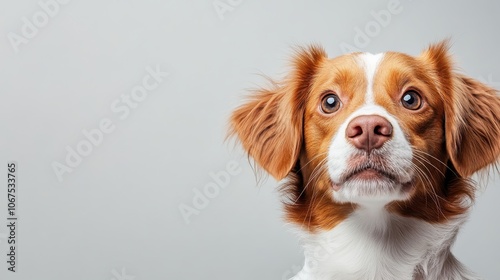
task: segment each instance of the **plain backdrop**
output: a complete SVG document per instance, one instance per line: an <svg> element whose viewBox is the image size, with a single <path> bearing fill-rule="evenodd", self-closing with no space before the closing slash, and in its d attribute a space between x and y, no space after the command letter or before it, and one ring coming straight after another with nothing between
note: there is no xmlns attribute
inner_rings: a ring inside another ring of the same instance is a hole
<svg viewBox="0 0 500 280"><path fill-rule="evenodd" d="M243 99L250 89L266 83L261 74L277 79L285 75L293 46L314 43L322 44L331 57L341 55L346 45L374 53L391 50L417 55L430 43L452 37L452 51L462 72L500 88L499 50L500 2L496 1L317 1L175 0L111 1L47 0L13 1L1 0L0 9L0 167L0 260L7 260L7 162L13 160L18 162L17 223L17 273L8 272L6 261L0 262L0 279L76 280L233 279L286 279L299 269L303 261L302 250L290 226L284 223L277 183L271 178L258 185L253 172L240 148L224 141L229 114ZM453 251L462 262L486 279L498 279L500 272L500 178L493 176L484 180L469 221L460 233ZM85 134L100 128L103 121L108 132L88 146ZM66 156L79 148L85 155L79 161L69 155L73 168L66 163ZM67 166L59 181L54 167ZM180 208L192 211L186 220ZM210 191L206 199L198 198L206 189ZM133 93L139 101L126 103Z"/></svg>

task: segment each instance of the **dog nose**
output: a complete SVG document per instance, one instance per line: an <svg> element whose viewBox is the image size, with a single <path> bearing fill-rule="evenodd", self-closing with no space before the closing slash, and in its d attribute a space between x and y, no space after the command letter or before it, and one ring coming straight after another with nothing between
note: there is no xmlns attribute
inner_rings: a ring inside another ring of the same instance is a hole
<svg viewBox="0 0 500 280"><path fill-rule="evenodd" d="M393 127L387 119L377 115L364 115L353 118L349 123L346 130L346 136L349 142L351 142L356 148L364 150L370 153L374 149L379 149L387 141L392 137Z"/></svg>

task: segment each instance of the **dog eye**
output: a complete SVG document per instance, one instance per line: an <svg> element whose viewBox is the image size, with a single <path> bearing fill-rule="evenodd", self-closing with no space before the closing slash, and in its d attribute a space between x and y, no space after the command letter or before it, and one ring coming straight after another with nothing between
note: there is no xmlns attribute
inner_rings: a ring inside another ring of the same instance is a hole
<svg viewBox="0 0 500 280"><path fill-rule="evenodd" d="M335 94L329 94L325 96L324 96L321 103L321 108L324 113L329 114L336 112L340 107L341 103L339 97Z"/></svg>
<svg viewBox="0 0 500 280"><path fill-rule="evenodd" d="M409 90L404 93L401 99L401 102L403 106L407 109L412 110L417 110L421 107L422 103L422 99L420 95L417 92L413 90Z"/></svg>

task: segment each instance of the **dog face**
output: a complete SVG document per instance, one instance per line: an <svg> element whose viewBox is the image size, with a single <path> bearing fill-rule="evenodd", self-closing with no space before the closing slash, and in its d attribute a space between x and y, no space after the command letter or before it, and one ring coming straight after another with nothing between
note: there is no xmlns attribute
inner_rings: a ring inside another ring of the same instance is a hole
<svg viewBox="0 0 500 280"><path fill-rule="evenodd" d="M445 42L430 47L417 57L391 52L381 54L353 53L330 59L318 46L300 50L294 60L293 69L286 79L270 88L257 91L250 101L235 111L231 118L232 132L238 136L243 146L257 163L277 179L291 178L284 191L290 198L286 208L290 220L302 224L307 220L312 228L330 228L345 218L359 205L382 204L390 211L435 222L460 214L466 210L465 200L473 197L473 189L464 179L497 160L500 153L500 100L493 89L455 72Z"/></svg>

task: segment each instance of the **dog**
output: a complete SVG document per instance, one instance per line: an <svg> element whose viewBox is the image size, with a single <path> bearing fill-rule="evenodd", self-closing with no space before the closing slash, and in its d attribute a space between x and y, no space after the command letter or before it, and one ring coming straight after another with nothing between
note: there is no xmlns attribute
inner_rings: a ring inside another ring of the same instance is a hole
<svg viewBox="0 0 500 280"><path fill-rule="evenodd" d="M286 178L282 187L286 220L297 227L304 248L305 262L301 271L292 280L369 279L397 280L414 279L479 279L454 257L450 250L474 200L476 185L470 178L476 171L491 172L498 161L500 153L500 100L496 90L457 71L449 51L449 41L445 40L431 45L417 56L394 52L375 54L358 52L330 58L318 44L296 49L289 74L280 82L272 81L269 86L256 90L244 104L233 111L230 120L230 135L235 136L255 163L279 181Z"/></svg>

